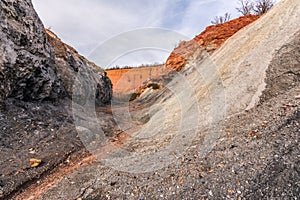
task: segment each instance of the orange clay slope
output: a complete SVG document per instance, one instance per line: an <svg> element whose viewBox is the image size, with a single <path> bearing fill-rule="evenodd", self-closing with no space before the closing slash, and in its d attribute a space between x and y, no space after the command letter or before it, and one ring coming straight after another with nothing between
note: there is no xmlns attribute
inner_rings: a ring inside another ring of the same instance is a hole
<svg viewBox="0 0 300 200"><path fill-rule="evenodd" d="M259 16L253 15L246 15L248 16L243 16L225 23L216 25L209 26L200 34L190 41L185 41L180 43L178 47L174 49L174 50L168 58L166 62L166 66L174 70L179 71L183 68L188 60L193 54L197 49L202 48L209 53L213 53L216 50L228 39L241 29L253 22L259 18Z"/></svg>

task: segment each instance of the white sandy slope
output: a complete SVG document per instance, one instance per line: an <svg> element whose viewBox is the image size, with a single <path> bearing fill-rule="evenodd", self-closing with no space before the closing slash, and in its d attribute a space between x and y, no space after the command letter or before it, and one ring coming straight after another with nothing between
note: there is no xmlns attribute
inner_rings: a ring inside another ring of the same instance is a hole
<svg viewBox="0 0 300 200"><path fill-rule="evenodd" d="M226 92L228 114L233 114L253 107L258 101L260 96L266 85L264 81L266 76L266 71L275 53L278 50L291 39L293 38L296 32L300 31L300 0L285 0L282 1L268 13L257 21L240 31L228 40L212 57L220 73Z"/></svg>
<svg viewBox="0 0 300 200"><path fill-rule="evenodd" d="M184 73L166 87L170 92L159 102L149 109L147 114L151 117L150 121L143 125L139 130L132 134L133 139L129 140L122 150L115 152L106 158L104 163L118 170L133 172L153 171L169 164L178 156L187 150L195 138L199 138L199 132L202 137L203 146L198 152L202 155L210 151L220 135L220 127L216 125L227 117L242 112L255 106L266 85L265 80L268 67L277 50L293 38L300 29L300 0L284 0L278 4L264 16L255 22L241 30L223 44L221 48L212 55L203 60L200 56L206 56L202 51L195 52L194 60L188 64ZM122 125L122 120L117 116L122 116L124 113L114 113ZM124 121L128 120L128 115Z"/></svg>

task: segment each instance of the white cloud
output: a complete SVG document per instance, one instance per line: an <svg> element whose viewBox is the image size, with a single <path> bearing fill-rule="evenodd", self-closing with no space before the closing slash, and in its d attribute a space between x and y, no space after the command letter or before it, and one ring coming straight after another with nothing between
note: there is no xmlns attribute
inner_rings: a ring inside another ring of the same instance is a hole
<svg viewBox="0 0 300 200"><path fill-rule="evenodd" d="M128 1L122 0L101 1L91 0L81 1L83 0L34 0L33 2L36 9L46 27L52 27L52 30L59 35L62 39L75 47L81 52L86 55L95 46L99 43L112 36L122 32L141 27L152 26L160 26L160 22L164 12L168 5L168 1L160 1L159 6L151 1L130 1L134 3L128 3Z"/></svg>
<svg viewBox="0 0 300 200"><path fill-rule="evenodd" d="M217 15L222 15L227 12L231 12L233 17L236 17L236 1L220 0L129 0L84 0L32 0L35 7L46 27L50 27L61 39L75 48L84 56L88 56L98 45L112 37L124 32L139 28L154 27L158 27L170 29L176 31L191 38L200 33L210 22L213 17ZM167 55L153 57L158 59L152 62L163 62ZM142 62L142 59L138 59L138 62ZM144 61L148 62L149 58ZM132 63L136 64L137 60Z"/></svg>

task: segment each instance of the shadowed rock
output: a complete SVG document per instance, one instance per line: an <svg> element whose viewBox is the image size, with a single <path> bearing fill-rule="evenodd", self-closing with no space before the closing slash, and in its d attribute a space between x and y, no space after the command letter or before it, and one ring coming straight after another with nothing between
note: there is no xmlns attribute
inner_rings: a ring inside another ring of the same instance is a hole
<svg viewBox="0 0 300 200"><path fill-rule="evenodd" d="M73 90L73 83L78 74L88 77L88 84L94 86L94 102L100 105L109 104L112 93L112 88L110 80L102 69L81 56L71 47L65 44L50 31L46 32L42 23L35 11L30 0L0 0L0 7L0 158L0 198L8 199L8 195L17 191L21 187L42 176L61 163L73 154L84 151L84 147L75 128L71 110L71 97L74 97ZM108 122L112 117L108 114L103 114L100 118L104 121L101 125L108 130L113 130ZM31 168L29 162L32 157L42 161L36 168ZM76 90L78 96L84 94L84 91ZM28 153L30 148L32 153Z"/></svg>

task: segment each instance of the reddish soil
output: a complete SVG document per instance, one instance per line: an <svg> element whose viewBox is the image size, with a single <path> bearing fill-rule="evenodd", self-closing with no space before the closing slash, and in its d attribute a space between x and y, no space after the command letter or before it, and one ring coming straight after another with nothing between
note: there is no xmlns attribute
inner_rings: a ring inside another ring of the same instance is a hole
<svg viewBox="0 0 300 200"><path fill-rule="evenodd" d="M193 54L200 46L209 53L213 53L216 50L229 38L241 29L253 22L259 18L259 16L253 15L249 15L247 16L243 16L232 20L223 24L213 25L206 28L202 33L197 36L192 40L187 42L185 41L180 43L178 47L174 49L174 50L169 57L166 62L166 66L174 70L179 71L183 68L188 60Z"/></svg>
<svg viewBox="0 0 300 200"><path fill-rule="evenodd" d="M56 168L43 177L42 177L34 184L29 185L27 188L25 187L14 195L12 198L18 200L24 200L22 199L32 200L36 199L41 196L46 192L52 187L57 184L65 177L80 169L90 165L95 162L99 159L104 158L108 152L112 152L121 147L124 143L131 136L127 133L120 131L122 132L116 133L115 137L111 138L111 143L99 149L96 156L89 153L85 151L84 152L72 155L63 163L62 163Z"/></svg>
<svg viewBox="0 0 300 200"><path fill-rule="evenodd" d="M20 193L15 195L13 198L17 200L24 200L22 199L32 200L36 199L47 191L54 185L55 185L61 181L64 177L78 170L83 167L87 166L96 161L95 157L91 156L87 153L86 152L82 154L72 158L67 159L67 160L49 174L38 181L37 180L37 184L33 184L31 185L23 191L19 191Z"/></svg>
<svg viewBox="0 0 300 200"><path fill-rule="evenodd" d="M196 41L209 52L215 50L221 46L225 41L241 29L253 22L257 20L260 17L256 15L249 15L247 16L243 16L232 20L223 24L213 25L206 28L206 30L194 38L195 42Z"/></svg>

